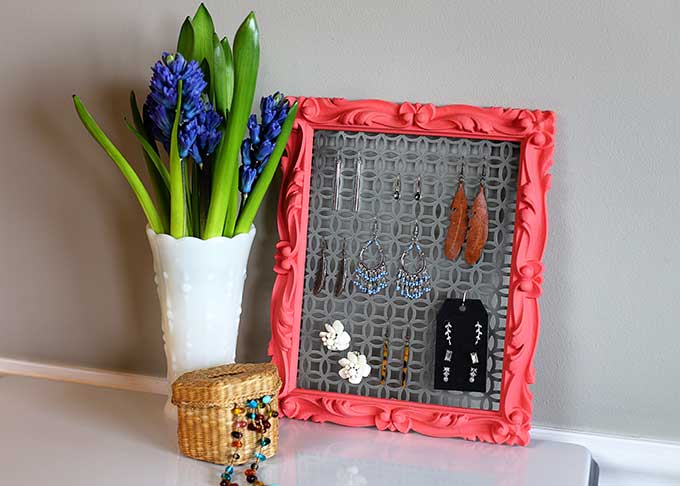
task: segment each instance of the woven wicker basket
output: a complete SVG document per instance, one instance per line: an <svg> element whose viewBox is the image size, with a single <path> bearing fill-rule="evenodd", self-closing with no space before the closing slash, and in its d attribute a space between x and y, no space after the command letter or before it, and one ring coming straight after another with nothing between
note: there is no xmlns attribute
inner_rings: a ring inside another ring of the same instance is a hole
<svg viewBox="0 0 680 486"><path fill-rule="evenodd" d="M241 408L246 401L269 395L273 398L270 404L272 410L278 410L278 400L277 396L281 383L276 366L270 363L259 364L233 364L189 372L180 376L172 385L172 403L178 407L178 440L180 452L188 457L220 464L226 464L230 462L233 451L231 433L233 429L234 416L232 410L236 403ZM240 459L233 464L241 464L251 461L256 448L257 435L247 430L242 438L243 446L239 451ZM278 451L279 433L279 420L271 420L272 425L266 436L272 441L262 452L269 458Z"/></svg>

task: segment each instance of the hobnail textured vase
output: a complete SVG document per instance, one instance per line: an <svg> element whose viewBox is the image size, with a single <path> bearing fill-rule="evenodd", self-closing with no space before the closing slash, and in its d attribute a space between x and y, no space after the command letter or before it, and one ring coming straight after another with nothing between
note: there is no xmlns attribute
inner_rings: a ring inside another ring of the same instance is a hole
<svg viewBox="0 0 680 486"><path fill-rule="evenodd" d="M206 240L190 237L176 239L166 234L157 234L147 226L147 234L153 256L155 276L161 311L164 346L167 363L167 378L169 388L178 376L188 371L232 363L235 359L243 290L248 260L256 230L253 225L249 232L232 238L218 237ZM169 418L177 419L176 409L168 400L164 411Z"/></svg>

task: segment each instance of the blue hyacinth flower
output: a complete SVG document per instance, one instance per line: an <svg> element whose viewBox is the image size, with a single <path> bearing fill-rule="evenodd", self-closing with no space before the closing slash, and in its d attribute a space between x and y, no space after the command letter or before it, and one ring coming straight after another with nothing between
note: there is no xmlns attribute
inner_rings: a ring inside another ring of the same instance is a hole
<svg viewBox="0 0 680 486"><path fill-rule="evenodd" d="M251 115L248 121L248 129L249 137L244 140L241 147L242 166L240 172L239 189L245 197L251 192L254 182L264 169L275 147L277 138L281 132L281 127L288 114L290 106L282 94L277 92L273 95L262 98L260 104L260 124L255 114Z"/></svg>
<svg viewBox="0 0 680 486"><path fill-rule="evenodd" d="M178 92L178 84L181 79L183 83L181 96L182 98L178 139L180 158L190 157L200 164L214 151L221 139L222 134L219 128L223 120L210 103L204 91L208 87L202 71L196 61L187 62L181 54L173 54L163 53L162 59L156 62L152 69L153 74L150 83L150 92L144 105L144 121L149 125L152 136L162 144L166 151L170 151L170 139L175 116Z"/></svg>

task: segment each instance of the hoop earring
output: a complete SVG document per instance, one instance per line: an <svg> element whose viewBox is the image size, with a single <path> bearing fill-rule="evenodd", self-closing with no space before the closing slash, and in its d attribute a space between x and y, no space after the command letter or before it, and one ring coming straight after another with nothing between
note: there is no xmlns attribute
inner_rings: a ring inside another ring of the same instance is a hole
<svg viewBox="0 0 680 486"><path fill-rule="evenodd" d="M402 253L400 259L400 268L396 278L396 290L404 297L412 299L420 298L423 294L430 291L430 276L426 268L426 258L422 249L417 240L418 239L419 229L417 220L414 225L413 233L411 241L407 248ZM420 263L415 272L412 273L407 270L405 260L406 256L412 252L416 254L416 258Z"/></svg>
<svg viewBox="0 0 680 486"><path fill-rule="evenodd" d="M359 255L359 261L352 280L353 284L361 291L370 295L374 295L388 286L387 280L388 272L385 263L384 251L377 235L378 224L376 219L375 221L372 235L362 248ZM378 249L380 260L375 266L369 267L366 263L364 257L367 250L374 243Z"/></svg>

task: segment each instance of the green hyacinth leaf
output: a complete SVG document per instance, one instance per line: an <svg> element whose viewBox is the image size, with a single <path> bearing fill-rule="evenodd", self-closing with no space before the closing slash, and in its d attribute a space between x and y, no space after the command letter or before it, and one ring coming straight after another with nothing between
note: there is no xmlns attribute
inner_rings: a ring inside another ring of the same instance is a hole
<svg viewBox="0 0 680 486"><path fill-rule="evenodd" d="M128 127L139 141L142 146L147 169L153 185L159 212L165 228L169 228L170 201L169 192L169 175L166 167L161 161L153 138L144 124L139 111L135 93L131 90L130 98L131 111L136 130L125 120Z"/></svg>
<svg viewBox="0 0 680 486"><path fill-rule="evenodd" d="M104 133L90 114L77 96L73 94L73 101L80 120L91 135L118 167L135 194L142 208L153 231L159 234L165 232L163 223L149 194L138 175L120 152Z"/></svg>
<svg viewBox="0 0 680 486"><path fill-rule="evenodd" d="M226 108L227 112L231 110L231 106L233 97L234 83L234 74L233 57L231 48L228 40L225 36L221 41L221 43L225 56L226 64L225 68L226 70L226 78L227 82L226 85L227 89L226 104Z"/></svg>
<svg viewBox="0 0 680 486"><path fill-rule="evenodd" d="M214 103L216 111L226 119L227 105L227 98L228 86L226 56L218 36L214 33L213 38L213 45L214 49L213 58L213 83L215 95ZM233 79L230 81L233 83Z"/></svg>
<svg viewBox="0 0 680 486"><path fill-rule="evenodd" d="M248 232L253 222L265 195L273 179L289 138L295 119L298 108L298 104L296 101L290 108L287 116L282 126L281 132L277 138L275 147L268 161L253 188L238 219L234 233L234 235Z"/></svg>
<svg viewBox="0 0 680 486"><path fill-rule="evenodd" d="M214 88L212 83L213 59L213 46L214 24L210 14L202 2L196 12L191 22L193 27L194 35L194 42L192 58L199 63L209 84L207 92L209 93L210 101L214 100ZM202 63L205 59L206 64Z"/></svg>
<svg viewBox="0 0 680 486"><path fill-rule="evenodd" d="M232 191L236 191L238 186L238 157L253 101L259 63L260 46L259 41L259 31L254 13L250 12L235 34L233 51L234 65L234 94L227 124L226 132L220 144L215 162L211 202L205 234L206 239L219 236L223 234L230 236L235 228L226 226L226 219L230 203L233 199Z"/></svg>
<svg viewBox="0 0 680 486"><path fill-rule="evenodd" d="M194 42L194 29L191 20L188 16L184 21L180 30L177 46L177 52L181 53L186 59L192 59L193 54Z"/></svg>
<svg viewBox="0 0 680 486"><path fill-rule="evenodd" d="M139 132L137 128L133 127L126 119L125 121L126 125L130 132L136 137L143 149L145 157L147 157L151 163L151 167L150 174L153 178L155 174L159 176L163 187L169 190L170 184L170 179L168 170L161 160L159 155L143 134Z"/></svg>
<svg viewBox="0 0 680 486"><path fill-rule="evenodd" d="M178 136L181 113L181 107L182 97L180 94L177 98L177 102L173 126L171 134L169 159L170 165L170 185L171 207L170 230L171 235L175 238L180 238L185 236L186 224L186 199L184 189L184 176L182 168L182 160L179 154L179 143ZM182 91L183 81L179 79L177 90L181 95Z"/></svg>

